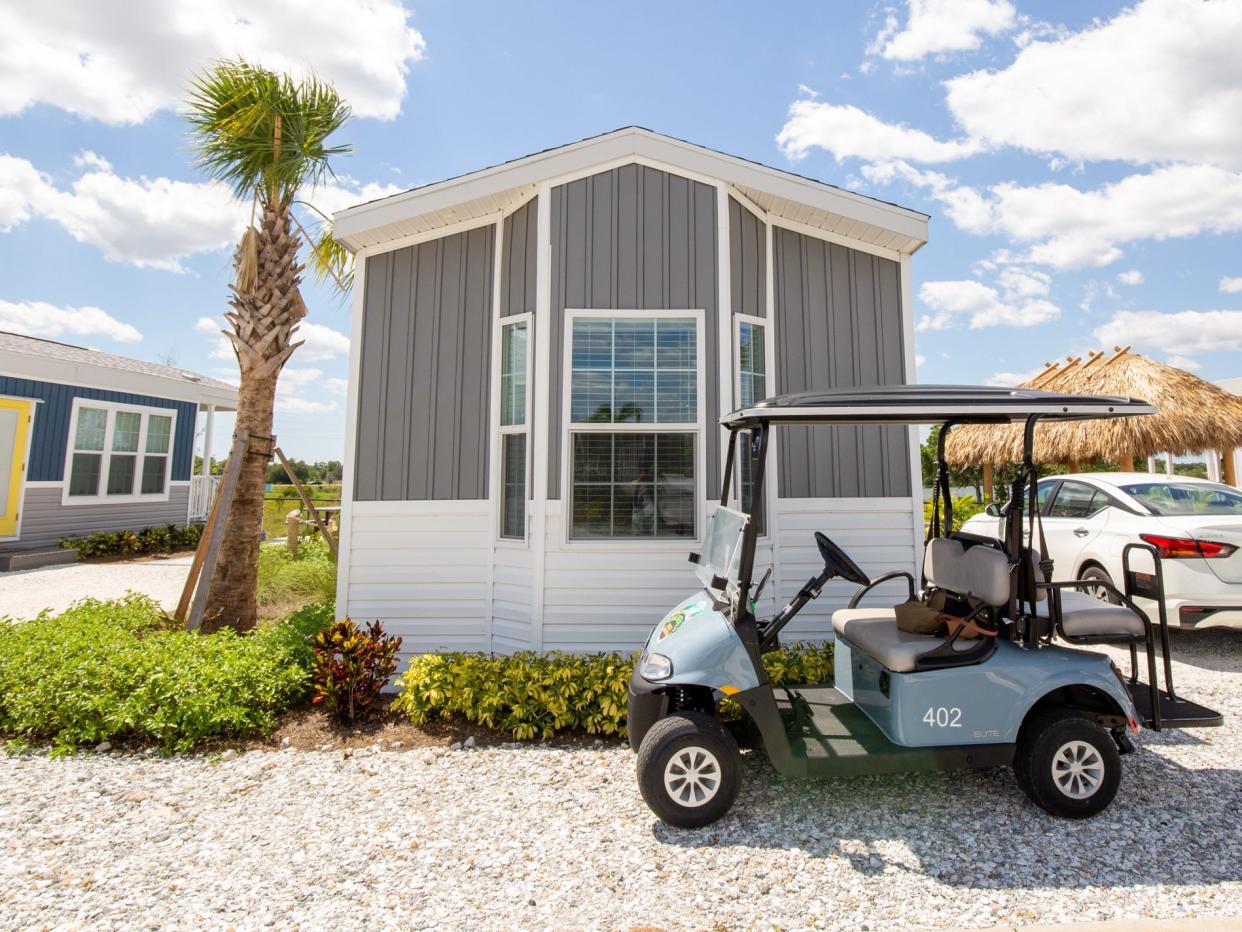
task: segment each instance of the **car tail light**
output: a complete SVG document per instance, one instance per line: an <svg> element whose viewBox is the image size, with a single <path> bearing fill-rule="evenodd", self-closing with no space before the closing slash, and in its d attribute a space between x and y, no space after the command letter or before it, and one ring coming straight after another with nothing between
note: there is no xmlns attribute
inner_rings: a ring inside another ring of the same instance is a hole
<svg viewBox="0 0 1242 932"><path fill-rule="evenodd" d="M1209 559L1218 558L1228 558L1237 550L1236 546L1227 543L1189 538L1178 538L1152 534L1139 534L1142 540L1154 546L1163 559L1180 559L1200 557Z"/></svg>

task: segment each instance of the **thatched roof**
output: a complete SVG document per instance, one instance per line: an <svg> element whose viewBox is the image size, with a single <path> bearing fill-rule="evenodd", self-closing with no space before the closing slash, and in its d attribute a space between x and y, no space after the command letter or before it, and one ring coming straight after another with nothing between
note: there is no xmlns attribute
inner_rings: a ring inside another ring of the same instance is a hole
<svg viewBox="0 0 1242 932"><path fill-rule="evenodd" d="M1143 458L1164 452L1180 455L1209 449L1228 450L1242 445L1242 398L1180 369L1128 352L1129 348L1116 347L1112 356L1096 351L1084 358L1070 356L1064 364L1049 364L1041 373L1019 387L1084 394L1122 396L1145 400L1158 408L1158 414L1139 417L1037 424L1033 458L1040 462L1088 462L1094 460L1118 461L1127 455ZM954 465L991 463L995 465L1020 461L1022 449L1021 427L1008 425L969 425L953 429L946 440L946 459Z"/></svg>

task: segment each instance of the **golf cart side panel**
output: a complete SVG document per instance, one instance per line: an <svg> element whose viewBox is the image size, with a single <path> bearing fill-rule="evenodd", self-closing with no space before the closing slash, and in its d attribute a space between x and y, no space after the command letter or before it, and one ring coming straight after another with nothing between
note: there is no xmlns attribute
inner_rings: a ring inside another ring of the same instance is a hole
<svg viewBox="0 0 1242 932"><path fill-rule="evenodd" d="M847 669L852 700L893 743L905 747L1014 743L1027 712L1043 697L1065 686L1086 686L1105 693L1123 714L1133 715L1133 706L1105 656L1055 647L1029 650L1005 641L997 642L996 651L984 664L912 673L892 673L845 639L838 636L835 668L839 677Z"/></svg>
<svg viewBox="0 0 1242 932"><path fill-rule="evenodd" d="M744 645L727 616L715 608L710 597L701 590L685 599L656 626L645 647L644 653L657 653L668 657L672 664L672 676L653 685L659 688L667 686L704 686L718 691L735 692L747 690L759 685L758 677Z"/></svg>

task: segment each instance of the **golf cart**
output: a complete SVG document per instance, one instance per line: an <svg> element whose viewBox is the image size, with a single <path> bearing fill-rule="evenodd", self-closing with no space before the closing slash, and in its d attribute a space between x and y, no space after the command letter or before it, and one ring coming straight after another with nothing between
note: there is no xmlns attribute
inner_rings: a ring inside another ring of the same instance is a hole
<svg viewBox="0 0 1242 932"><path fill-rule="evenodd" d="M634 670L629 692L628 727L642 796L656 815L673 826L697 828L726 814L740 786L740 754L736 734L763 748L775 768L784 775L822 777L1011 765L1020 786L1035 803L1054 815L1085 818L1105 809L1118 791L1121 755L1134 751L1130 736L1146 728L1219 726L1220 714L1174 694L1158 552L1146 544L1132 544L1125 554L1124 592L1107 586L1114 605L1076 590L1099 580L1052 582L1052 565L1041 553L1032 446L1037 421L1120 417L1155 413L1148 403L1127 398L1078 396L1021 389L944 386L897 386L796 394L769 399L724 417L729 434L719 507L709 519L701 553L690 554L703 589L682 601L655 627ZM764 467L773 429L836 424L939 424L941 428L933 511L920 579L903 570L872 579L829 536L814 534L825 567L770 619L756 618L755 607L767 575L754 586L756 540L762 522ZM942 442L954 425L1005 422L1024 425L1024 459L1011 487L1003 540L951 532L952 504ZM775 689L766 677L761 655L778 648L780 632L831 580L839 578L860 587L846 608L833 613L835 685ZM911 633L897 625L898 611L930 604L941 627L935 634ZM1165 686L1157 687L1156 626L1134 603L1134 596L1157 598ZM1129 678L1106 655L1080 648L1091 643L1130 646ZM749 512L732 507L735 467L749 477ZM745 712L740 721L722 723L717 708L726 696ZM905 596L878 601L877 587L904 582ZM1138 679L1138 646L1145 650L1147 682ZM969 622L988 633L971 637Z"/></svg>

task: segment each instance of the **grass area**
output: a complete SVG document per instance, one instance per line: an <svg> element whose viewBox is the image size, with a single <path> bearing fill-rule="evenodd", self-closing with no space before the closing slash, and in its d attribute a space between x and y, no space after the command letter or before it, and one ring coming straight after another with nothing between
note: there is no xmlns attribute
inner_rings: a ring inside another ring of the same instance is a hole
<svg viewBox="0 0 1242 932"><path fill-rule="evenodd" d="M294 486L277 484L265 497L263 526L268 538L284 537L286 533L286 517L291 510L303 508ZM304 485L304 489L314 503L326 506L340 506L341 486L337 483L330 484Z"/></svg>
<svg viewBox="0 0 1242 932"><path fill-rule="evenodd" d="M86 600L57 615L46 612L28 622L0 622L0 732L10 739L10 748L50 741L59 754L104 741L154 742L168 751L185 751L206 740L271 734L287 710L306 701L311 690L313 655L309 640L334 618L332 604L309 607L246 636L225 630L208 636L186 631L169 619L154 600L134 594L115 601Z"/></svg>
<svg viewBox="0 0 1242 932"><path fill-rule="evenodd" d="M331 558L326 542L317 536L302 542L296 554L292 553L282 544L267 544L260 547L258 582L258 602L261 615L268 618L279 617L313 603L334 601L336 585L336 564Z"/></svg>

